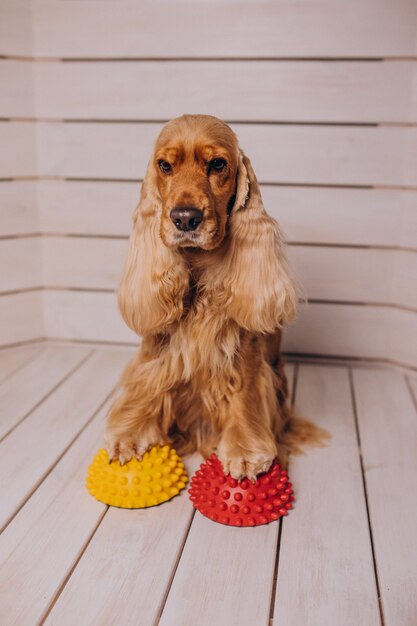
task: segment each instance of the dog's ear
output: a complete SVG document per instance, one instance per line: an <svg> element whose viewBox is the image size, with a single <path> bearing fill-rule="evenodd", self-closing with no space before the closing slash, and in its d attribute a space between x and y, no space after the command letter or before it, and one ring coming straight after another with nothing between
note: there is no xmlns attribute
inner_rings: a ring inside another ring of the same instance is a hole
<svg viewBox="0 0 417 626"><path fill-rule="evenodd" d="M223 282L229 297L226 307L228 314L240 326L254 332L272 332L295 317L298 300L298 287L290 272L286 256L283 238L278 223L266 213L256 177L249 159L240 151L237 178L236 199L230 215L229 234L229 247L226 256L223 277Z"/></svg>
<svg viewBox="0 0 417 626"><path fill-rule="evenodd" d="M160 236L160 223L162 211L161 201L157 187L155 167L151 158L141 190L140 201L133 214L134 225L130 240L126 262L119 291L119 308L127 325L139 334L163 332L172 324L179 320L183 311L183 300L188 289L189 281L188 270L182 257L175 251L170 249L164 245Z"/></svg>

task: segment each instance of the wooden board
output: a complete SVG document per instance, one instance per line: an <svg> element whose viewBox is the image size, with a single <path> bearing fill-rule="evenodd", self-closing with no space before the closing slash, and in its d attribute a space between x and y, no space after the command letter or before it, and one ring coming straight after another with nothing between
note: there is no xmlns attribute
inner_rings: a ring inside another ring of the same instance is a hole
<svg viewBox="0 0 417 626"><path fill-rule="evenodd" d="M343 304L311 303L307 305L300 305L298 318L296 323L286 328L284 336L284 347L287 352L307 354L388 359L410 365L417 364L416 348L409 339L417 333L417 315L413 312L381 306L362 306ZM109 341L133 344L137 344L138 340L137 336L125 326L118 311L115 293L85 292L73 292L53 290L44 292L45 314L45 331L48 337L59 339L76 339L95 341Z"/></svg>
<svg viewBox="0 0 417 626"><path fill-rule="evenodd" d="M32 234L38 232L38 217L36 203L36 183L32 181L0 181L0 205L1 209L0 232L1 237L11 236L23 234Z"/></svg>
<svg viewBox="0 0 417 626"><path fill-rule="evenodd" d="M35 117L35 102L34 63L30 61L19 61L4 59L0 59L0 118L31 118Z"/></svg>
<svg viewBox="0 0 417 626"><path fill-rule="evenodd" d="M238 136L242 147L250 157L260 182L311 184L368 185L417 185L417 127L375 127L270 125L232 125ZM143 177L152 149L153 143L160 129L160 124L45 123L38 123L39 173L45 176L61 176L73 178L84 178L137 179Z"/></svg>
<svg viewBox="0 0 417 626"><path fill-rule="evenodd" d="M0 387L0 410L2 417L0 425L0 439L2 439L36 407L55 390L86 357L90 352L87 348L76 346L64 350L60 347L48 347L42 350L40 354L18 370L14 375L9 377Z"/></svg>
<svg viewBox="0 0 417 626"><path fill-rule="evenodd" d="M378 122L417 122L417 112L417 67L417 61L356 62L312 61L224 61L145 61L125 63L114 62L52 63L39 63L36 67L37 115L42 118L139 120L167 120L186 113L207 113L228 121L373 123ZM30 88L30 71L34 64L29 62L24 69L19 61L3 61L0 65L0 75L17 88ZM25 114L28 105L16 105L14 94L0 104L0 115L17 117Z"/></svg>
<svg viewBox="0 0 417 626"><path fill-rule="evenodd" d="M262 186L262 194L267 211L280 222L290 242L328 243L340 244L396 246L416 248L417 214L417 192L412 190L372 189L359 189L320 187ZM133 211L138 201L140 184L136 182L103 182L42 180L37 185L42 232L50 233L127 237L131 233ZM0 184L0 197L3 188Z"/></svg>
<svg viewBox="0 0 417 626"><path fill-rule="evenodd" d="M193 508L185 489L180 495L164 505L147 509L131 511L111 507L96 532L91 542L45 623L72 626L75 620L99 624L119 622L127 626L133 625L150 626L156 622L184 543L193 514ZM193 474L202 460L198 455L184 459L189 475Z"/></svg>
<svg viewBox="0 0 417 626"><path fill-rule="evenodd" d="M409 339L417 334L417 314L413 312L387 307L312 303L300 307L297 322L286 329L283 342L284 350L291 353L382 359L386 359L408 366L417 367L417 356L415 344Z"/></svg>
<svg viewBox="0 0 417 626"><path fill-rule="evenodd" d="M353 0L347 3L328 0L306 3L301 0L262 1L255 4L243 2L200 1L191 4L183 0L175 3L148 0L139 4L133 0L124 0L122 12L117 0L100 2L100 12L94 0L60 2L48 0L34 3L36 54L42 56L78 58L95 57L138 58L197 57L360 57L407 56L416 54L416 6L413 0L402 0L400 11L396 0Z"/></svg>
<svg viewBox="0 0 417 626"><path fill-rule="evenodd" d="M353 376L357 407L361 446L365 471L370 516L385 626L413 626L417 613L417 571L415 566L417 558L417 548L415 540L415 514L417 487L417 462L416 458L417 420L416 410L402 374L393 371L354 369Z"/></svg>
<svg viewBox="0 0 417 626"><path fill-rule="evenodd" d="M107 508L90 496L84 486L87 468L101 441L104 424L104 416L108 403L85 429L85 430L58 462L0 537L0 588L2 595L2 602L0 606L0 618L4 626L16 623L31 626L42 618L99 523Z"/></svg>
<svg viewBox="0 0 417 626"><path fill-rule="evenodd" d="M9 122L0 120L0 178L10 178L22 176L32 176L36 175L35 149L35 122Z"/></svg>
<svg viewBox="0 0 417 626"><path fill-rule="evenodd" d="M163 626L194 626L197 614L199 626L218 625L222 624L246 626L257 624L267 624L269 617L271 588L273 580L279 529L279 522L252 528L236 528L214 523L196 512L159 624ZM293 382L294 366L286 366L290 390Z"/></svg>
<svg viewBox="0 0 417 626"><path fill-rule="evenodd" d="M30 420L26 420L7 436L0 445L0 491L8 495L0 501L0 526L4 526L19 509L34 490L37 484L43 479L95 412L106 399L116 384L121 374L121 362L125 360L125 355L118 360L113 351L94 354L60 387L32 412ZM16 468L16 451L18 451L19 464Z"/></svg>
<svg viewBox="0 0 417 626"><path fill-rule="evenodd" d="M42 293L39 291L31 291L7 295L0 296L0 345L11 345L20 342L42 338L44 335L43 314L42 309Z"/></svg>
<svg viewBox="0 0 417 626"><path fill-rule="evenodd" d="M289 245L288 250L289 260L309 299L347 302L388 303L417 309L417 292L412 287L417 271L417 252L380 249L298 245ZM127 253L128 241L121 239L62 237L46 237L43 242L44 274L44 285L48 287L116 290L120 282L120 278ZM3 245L0 241L0 259Z"/></svg>
<svg viewBox="0 0 417 626"><path fill-rule="evenodd" d="M31 7L26 0L3 0L0 4L0 56L22 56L27 57L33 55L34 51L33 42L33 24Z"/></svg>
<svg viewBox="0 0 417 626"><path fill-rule="evenodd" d="M38 288L42 286L43 282L42 270L41 241L40 237L28 237L0 240L0 268L7 268L7 271L2 271L0 275L0 292L6 292L15 291L23 289Z"/></svg>
<svg viewBox="0 0 417 626"><path fill-rule="evenodd" d="M125 325L118 310L117 303L117 297L115 293L86 292L76 291L46 290L43 295L45 333L49 338L60 339L72 339L103 342L117 342L137 345L139 340L137 335Z"/></svg>
<svg viewBox="0 0 417 626"><path fill-rule="evenodd" d="M0 382L3 383L3 381L13 375L18 370L31 360L37 357L37 355L41 353L41 348L35 345L33 346L26 346L19 348L14 348L10 349L8 348L0 350Z"/></svg>
<svg viewBox="0 0 417 626"><path fill-rule="evenodd" d="M354 624L380 625L377 594L363 488L360 462L347 369L301 365L298 376L296 405L301 413L330 432L332 438L327 447L311 450L305 455L292 458L289 469L296 496L295 508L283 522L275 603L274 622L283 626L298 624L305 626L350 626Z"/></svg>

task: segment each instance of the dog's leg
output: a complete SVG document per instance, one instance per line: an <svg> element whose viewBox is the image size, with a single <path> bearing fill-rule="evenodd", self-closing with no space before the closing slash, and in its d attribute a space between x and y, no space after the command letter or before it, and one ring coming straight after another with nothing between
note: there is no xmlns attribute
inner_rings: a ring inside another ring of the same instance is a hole
<svg viewBox="0 0 417 626"><path fill-rule="evenodd" d="M135 455L139 460L147 450L154 445L169 442L168 431L172 421L171 392L173 384L170 379L169 368L166 359L159 356L157 345L153 346L150 340L144 342L140 352L128 365L121 379L121 393L112 406L109 412L104 440L110 459L119 459L122 464L128 461Z"/></svg>
<svg viewBox="0 0 417 626"><path fill-rule="evenodd" d="M277 455L276 426L279 416L279 410L276 389L275 375L269 364L264 360L261 346L255 342L251 342L244 354L239 372L241 383L239 388L226 393L223 400L218 407L218 415L220 419L220 437L217 452L226 473L230 473L236 480L245 477L255 481L257 475L268 470Z"/></svg>

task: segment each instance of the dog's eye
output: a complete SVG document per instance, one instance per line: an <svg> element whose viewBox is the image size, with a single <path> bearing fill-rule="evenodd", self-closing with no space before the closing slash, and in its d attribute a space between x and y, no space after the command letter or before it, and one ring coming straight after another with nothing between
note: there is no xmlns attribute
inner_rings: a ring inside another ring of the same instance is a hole
<svg viewBox="0 0 417 626"><path fill-rule="evenodd" d="M166 161L162 160L158 160L158 165L161 171L165 174L169 173L172 169L171 164Z"/></svg>
<svg viewBox="0 0 417 626"><path fill-rule="evenodd" d="M225 167L227 163L225 159L221 158L215 158L209 162L209 171L221 172Z"/></svg>

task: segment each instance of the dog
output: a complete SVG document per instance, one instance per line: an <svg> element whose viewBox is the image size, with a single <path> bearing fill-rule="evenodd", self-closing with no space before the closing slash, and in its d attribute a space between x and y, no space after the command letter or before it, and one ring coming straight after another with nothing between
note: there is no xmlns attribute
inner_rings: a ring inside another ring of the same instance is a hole
<svg viewBox="0 0 417 626"><path fill-rule="evenodd" d="M284 465L297 440L308 439L308 429L292 415L280 347L282 326L295 318L300 291L288 265L283 237L278 223L267 214L250 160L240 148L236 135L226 123L209 115L184 115L166 124L157 138L142 187L139 203L133 214L133 228L119 294L119 307L126 324L143 338L139 351L123 372L119 393L108 414L105 441L110 460L118 459L122 465L135 456L139 459L152 445L170 443L182 454L198 451L206 457L215 450L226 472L239 480L246 477L253 481L277 459Z"/></svg>

